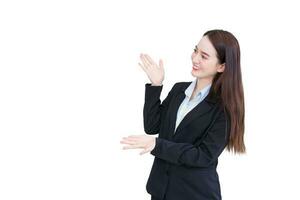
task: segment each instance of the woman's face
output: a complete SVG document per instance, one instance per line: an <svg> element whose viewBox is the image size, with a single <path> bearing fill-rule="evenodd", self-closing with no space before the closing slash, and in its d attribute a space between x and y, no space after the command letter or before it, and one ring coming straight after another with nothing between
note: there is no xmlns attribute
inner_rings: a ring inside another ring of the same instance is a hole
<svg viewBox="0 0 300 200"><path fill-rule="evenodd" d="M219 64L218 61L217 57L217 53L215 49L209 40L207 36L203 36L199 43L195 46L194 51L191 56L192 60L192 70L191 72L194 77L205 78L205 77L209 77L213 78L217 72L223 72L225 67L225 64Z"/></svg>

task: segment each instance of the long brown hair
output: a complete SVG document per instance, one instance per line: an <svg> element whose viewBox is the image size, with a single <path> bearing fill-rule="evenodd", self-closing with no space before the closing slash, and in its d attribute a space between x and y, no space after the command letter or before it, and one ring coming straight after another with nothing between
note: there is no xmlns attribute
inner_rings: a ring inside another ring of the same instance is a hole
<svg viewBox="0 0 300 200"><path fill-rule="evenodd" d="M231 149L235 153L246 153L246 148L244 142L244 120L245 114L244 99L244 95L242 81L242 77L240 63L240 49L239 44L237 40L232 33L224 30L218 29L213 29L215 30L210 30L204 33L203 36L208 36L208 38L214 47L217 53L217 57L220 64L225 63L225 68L223 72L216 74L213 80L212 85L212 89L214 93L218 94L221 98L222 104L225 111L229 118L230 122L230 129L227 147L227 149L230 153Z"/></svg>

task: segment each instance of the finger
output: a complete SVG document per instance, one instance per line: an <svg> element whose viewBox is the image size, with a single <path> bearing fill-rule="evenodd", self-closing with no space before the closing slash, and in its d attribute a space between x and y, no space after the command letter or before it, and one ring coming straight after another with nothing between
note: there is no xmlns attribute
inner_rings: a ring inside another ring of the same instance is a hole
<svg viewBox="0 0 300 200"><path fill-rule="evenodd" d="M140 138L142 136L140 135L130 135L127 137L132 138Z"/></svg>
<svg viewBox="0 0 300 200"><path fill-rule="evenodd" d="M147 148L145 149L139 153L141 154L139 155L142 155L148 152L149 152L149 150L151 149Z"/></svg>
<svg viewBox="0 0 300 200"><path fill-rule="evenodd" d="M145 54L146 59L152 64L155 64L154 60L147 54Z"/></svg>
<svg viewBox="0 0 300 200"><path fill-rule="evenodd" d="M134 145L137 143L134 141L127 140L123 140L119 142L122 144L129 144Z"/></svg>
<svg viewBox="0 0 300 200"><path fill-rule="evenodd" d="M126 138L122 138L122 141L137 142L138 142L138 139L134 138L128 138L130 137Z"/></svg>
<svg viewBox="0 0 300 200"><path fill-rule="evenodd" d="M143 148L139 145L132 145L128 146L124 146L123 149L132 149Z"/></svg>
<svg viewBox="0 0 300 200"><path fill-rule="evenodd" d="M163 68L163 62L161 58L159 61L159 67L162 68Z"/></svg>
<svg viewBox="0 0 300 200"><path fill-rule="evenodd" d="M138 137L139 136L131 135L126 137L121 137L124 139L137 139Z"/></svg>
<svg viewBox="0 0 300 200"><path fill-rule="evenodd" d="M147 68L148 67L144 66L140 63L138 63L145 72L146 72Z"/></svg>
<svg viewBox="0 0 300 200"><path fill-rule="evenodd" d="M145 66L146 65L147 67L151 67L151 65L152 65L146 57L145 54L141 54L140 59L141 57L141 59Z"/></svg>

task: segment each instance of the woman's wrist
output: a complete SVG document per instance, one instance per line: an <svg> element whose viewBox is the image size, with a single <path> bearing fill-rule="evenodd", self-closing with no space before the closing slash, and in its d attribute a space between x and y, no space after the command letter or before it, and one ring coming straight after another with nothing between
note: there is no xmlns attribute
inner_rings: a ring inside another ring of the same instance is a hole
<svg viewBox="0 0 300 200"><path fill-rule="evenodd" d="M152 83L151 86L162 86L164 84L160 83Z"/></svg>

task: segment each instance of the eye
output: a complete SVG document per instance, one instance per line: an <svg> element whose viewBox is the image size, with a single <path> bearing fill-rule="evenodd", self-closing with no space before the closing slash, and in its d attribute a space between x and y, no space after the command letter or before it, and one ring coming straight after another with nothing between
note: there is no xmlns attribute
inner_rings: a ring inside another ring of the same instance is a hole
<svg viewBox="0 0 300 200"><path fill-rule="evenodd" d="M197 51L196 47L195 49L194 47L194 53L198 52ZM207 59L205 56L201 55L203 59Z"/></svg>

